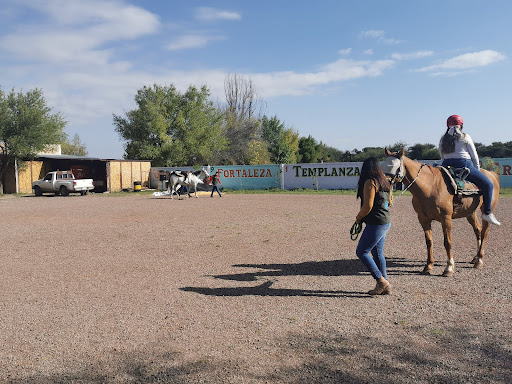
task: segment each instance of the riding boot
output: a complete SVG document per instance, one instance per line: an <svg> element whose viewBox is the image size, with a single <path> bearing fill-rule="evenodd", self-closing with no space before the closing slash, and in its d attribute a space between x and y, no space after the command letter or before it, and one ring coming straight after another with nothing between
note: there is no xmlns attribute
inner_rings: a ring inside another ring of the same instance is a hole
<svg viewBox="0 0 512 384"><path fill-rule="evenodd" d="M384 295L391 294L392 290L391 285L385 278L381 277L377 281L376 287L372 290L368 291L369 296L370 295Z"/></svg>

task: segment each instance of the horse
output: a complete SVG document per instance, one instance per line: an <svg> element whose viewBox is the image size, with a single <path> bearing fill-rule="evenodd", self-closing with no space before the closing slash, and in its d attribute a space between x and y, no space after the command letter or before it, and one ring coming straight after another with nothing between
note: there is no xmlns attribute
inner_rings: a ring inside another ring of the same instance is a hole
<svg viewBox="0 0 512 384"><path fill-rule="evenodd" d="M471 262L475 268L483 267L484 248L488 237L489 223L482 220L482 226L477 217L477 208L481 209L483 214L482 199L480 194L469 195L459 199L448 188L441 169L414 161L405 156L405 149L392 153L386 147L385 151L386 159L382 165L385 172L393 176L392 184L401 181L412 195L412 203L424 232L427 249L427 262L422 273L426 275L432 275L434 263L432 233L431 225L434 220L441 223L444 236L444 245L447 256L447 264L442 276L449 277L454 275L455 265L452 252L452 220L465 217L472 226L477 242L477 253ZM498 202L500 186L497 173L481 169L484 174L490 179L494 186L492 201L493 212Z"/></svg>
<svg viewBox="0 0 512 384"><path fill-rule="evenodd" d="M198 171L190 172L185 175L173 171L169 173L168 193L173 200L173 195L176 191L178 194L178 199L180 198L180 194L177 190L178 185L188 187L187 195L190 199L190 188L193 187L195 196L197 199L197 184L204 183L204 180L209 177L209 174L205 167Z"/></svg>

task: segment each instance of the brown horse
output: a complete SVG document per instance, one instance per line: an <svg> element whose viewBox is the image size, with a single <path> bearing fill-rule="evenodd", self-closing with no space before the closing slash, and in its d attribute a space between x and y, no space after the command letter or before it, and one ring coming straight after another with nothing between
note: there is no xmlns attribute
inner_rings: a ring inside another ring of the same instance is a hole
<svg viewBox="0 0 512 384"><path fill-rule="evenodd" d="M447 265L442 276L452 276L454 272L454 262L452 254L452 219L465 217L472 226L477 240L477 254L472 261L475 268L483 267L484 248L488 235L489 223L485 221L481 225L477 217L477 209L482 206L482 199L480 195L476 195L454 199L454 193L449 191L440 168L434 167L411 160L404 155L405 151L392 153L385 148L386 159L383 164L384 172L396 175L396 179L400 179L412 195L412 203L424 232L427 249L427 262L422 273L431 275L434 264L432 234L431 224L433 220L439 221L442 225L444 236L444 245L447 255ZM482 169L480 170L491 180L494 186L492 201L493 212L498 201L500 187L498 174Z"/></svg>

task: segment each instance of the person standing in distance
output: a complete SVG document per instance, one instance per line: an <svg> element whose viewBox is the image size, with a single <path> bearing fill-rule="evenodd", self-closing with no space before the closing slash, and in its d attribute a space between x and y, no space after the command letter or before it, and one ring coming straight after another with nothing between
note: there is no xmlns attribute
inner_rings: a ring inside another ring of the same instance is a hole
<svg viewBox="0 0 512 384"><path fill-rule="evenodd" d="M357 189L357 198L361 198L361 207L359 212L356 217L356 222L366 224L356 249L356 254L371 274L376 281L376 285L374 289L367 292L371 295L381 295L390 294L392 290L391 284L387 281L386 261L383 250L387 233L391 226L391 219L389 208L391 201L391 188L389 180L387 179L375 157L371 157L366 159L363 163Z"/></svg>
<svg viewBox="0 0 512 384"><path fill-rule="evenodd" d="M466 133L462 133L463 125L463 120L461 116L457 115L453 115L447 118L447 130L440 140L439 149L443 166L450 166L456 168L467 168L471 171L465 179L475 184L482 192L483 198L483 210L482 219L488 222L497 225L501 224L496 218L492 212L492 198L494 186L487 176L484 175L480 170L479 158L472 138Z"/></svg>

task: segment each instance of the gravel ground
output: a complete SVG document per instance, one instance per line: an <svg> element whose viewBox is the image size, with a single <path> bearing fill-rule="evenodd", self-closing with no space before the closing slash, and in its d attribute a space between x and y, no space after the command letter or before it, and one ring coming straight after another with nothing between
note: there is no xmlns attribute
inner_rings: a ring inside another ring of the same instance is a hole
<svg viewBox="0 0 512 384"><path fill-rule="evenodd" d="M456 272L453 278L441 277L446 262L440 225L434 225L436 265L433 277L420 275L427 256L422 231L407 195L395 200L392 226L385 247L393 296L370 297L364 293L375 285L355 255L356 242L350 240L349 231L359 206L354 196L270 195L228 195L177 200L136 193L122 196L101 195L58 197L0 197L0 211L3 224L0 253L0 383L369 383L512 383L512 359L511 242L512 198L501 198L496 214L503 226L492 227L483 270L475 270L469 263L476 252L473 232L466 220L455 221L453 238Z"/></svg>

